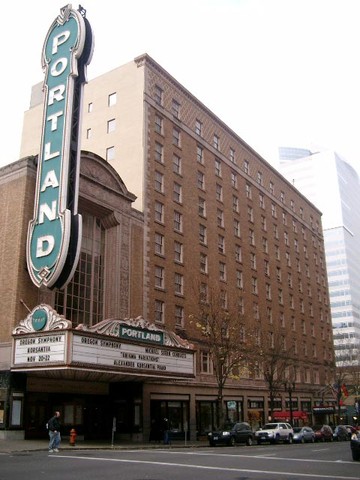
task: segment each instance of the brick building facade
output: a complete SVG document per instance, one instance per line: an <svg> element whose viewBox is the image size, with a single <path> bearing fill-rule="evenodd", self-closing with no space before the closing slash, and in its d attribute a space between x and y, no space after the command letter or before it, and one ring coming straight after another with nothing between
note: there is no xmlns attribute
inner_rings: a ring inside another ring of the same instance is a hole
<svg viewBox="0 0 360 480"><path fill-rule="evenodd" d="M320 212L256 152L147 54L93 80L85 87L82 142L83 153L79 211L90 216L94 231L99 227L105 261L102 265L104 276L96 277L102 295L91 297L92 307L87 307L88 298L71 284L63 292L37 291L26 276L24 260L27 221L31 218L30 200L35 174L32 159L28 158L1 170L1 195L8 209L0 215L2 264L10 268L1 272L1 294L7 301L0 306L2 344L10 348L11 332L26 315L24 304L31 309L44 302L72 323L72 329L84 324L98 334L97 325L105 320L142 317L153 328L166 331L180 342L176 346L184 349L187 341L194 346L194 375L175 375L175 379L126 370L99 372L90 379L75 368L70 375L54 368L52 373L14 369L14 375L23 378L23 391L33 392L32 405L40 400L40 382L44 382L49 394L42 393L43 408L54 405L54 394L60 395L59 408L96 410L96 401L108 406L112 414L98 420L108 425L113 414L119 420L119 433L147 439L152 419L158 423L163 416L170 418L174 431L193 439L212 428L215 420L217 388L207 351L199 342L199 334L188 318L199 310L199 293L217 288L225 306L236 303L243 316L265 336L282 336L298 363L292 371L295 389L292 395L292 409L307 412L308 421L315 420L313 408L334 399L324 394L333 376L333 344ZM260 421L267 420L269 413L269 391L263 375L264 369L259 360L259 371L226 383L224 405L231 419L248 420L251 412L258 412ZM39 149L42 101L37 85L33 90L31 108L25 113L21 156L37 155ZM288 410L290 396L284 389L276 395L276 410ZM80 426L86 436L99 435L99 431L90 431L84 415ZM30 406L25 406L23 427L29 436ZM16 252L12 263L6 254L14 236ZM84 396L75 394L76 386L71 378L83 382ZM19 193L21 212L11 203L15 191ZM110 196L120 196L122 200L114 209ZM10 271L16 288L4 281ZM88 259L84 252L78 271ZM51 382L54 375L65 382ZM83 250L88 243L83 234Z"/></svg>

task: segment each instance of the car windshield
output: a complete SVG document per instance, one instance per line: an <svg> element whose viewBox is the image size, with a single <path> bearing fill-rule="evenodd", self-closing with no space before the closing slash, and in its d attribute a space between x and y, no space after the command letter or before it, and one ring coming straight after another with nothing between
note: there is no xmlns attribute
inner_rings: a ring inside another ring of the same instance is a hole
<svg viewBox="0 0 360 480"><path fill-rule="evenodd" d="M298 433L301 432L302 428L300 427L294 427L293 429L294 433Z"/></svg>
<svg viewBox="0 0 360 480"><path fill-rule="evenodd" d="M235 424L233 423L226 423L225 425L224 423L223 430L228 431L228 430L232 430L232 428L233 428Z"/></svg>
<svg viewBox="0 0 360 480"><path fill-rule="evenodd" d="M271 429L275 429L277 428L277 424L266 424L261 428L269 430Z"/></svg>

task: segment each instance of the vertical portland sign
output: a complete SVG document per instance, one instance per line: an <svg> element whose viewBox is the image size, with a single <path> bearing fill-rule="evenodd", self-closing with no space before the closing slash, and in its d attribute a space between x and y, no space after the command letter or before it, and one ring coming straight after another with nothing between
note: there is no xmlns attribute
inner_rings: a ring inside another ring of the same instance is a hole
<svg viewBox="0 0 360 480"><path fill-rule="evenodd" d="M86 82L86 67L90 62L93 49L93 38L90 25L85 16L85 10L79 7L79 11L73 10L70 4L60 10L60 14L52 24L45 39L42 55L42 63L45 74L44 87L44 109L41 146L38 163L37 178L33 219L29 222L27 244L27 263L30 276L34 284L39 287L43 285L50 288L63 287L71 280L77 265L81 243L82 221L81 216L77 212L80 160L80 150L79 146L82 96L83 87Z"/></svg>

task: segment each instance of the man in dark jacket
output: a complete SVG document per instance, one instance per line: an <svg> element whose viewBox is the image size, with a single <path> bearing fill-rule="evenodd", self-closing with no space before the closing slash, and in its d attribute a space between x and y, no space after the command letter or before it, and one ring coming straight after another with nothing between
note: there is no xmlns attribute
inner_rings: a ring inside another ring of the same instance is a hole
<svg viewBox="0 0 360 480"><path fill-rule="evenodd" d="M60 443L61 439L60 432L60 420L59 422L60 412L56 411L54 415L48 422L48 428L50 441L49 442L49 453L56 452L60 451L58 450Z"/></svg>

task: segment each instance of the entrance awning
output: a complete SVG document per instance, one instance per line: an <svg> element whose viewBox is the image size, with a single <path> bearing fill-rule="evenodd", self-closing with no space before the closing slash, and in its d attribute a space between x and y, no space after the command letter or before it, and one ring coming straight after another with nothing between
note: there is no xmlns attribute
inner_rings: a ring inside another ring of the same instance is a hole
<svg viewBox="0 0 360 480"><path fill-rule="evenodd" d="M273 418L277 420L285 420L289 421L291 417L290 411L280 411L276 412L273 412ZM304 421L308 419L307 413L303 411L300 411L296 410L292 412L292 417L293 419L304 420Z"/></svg>

